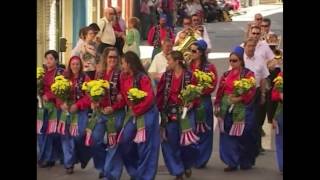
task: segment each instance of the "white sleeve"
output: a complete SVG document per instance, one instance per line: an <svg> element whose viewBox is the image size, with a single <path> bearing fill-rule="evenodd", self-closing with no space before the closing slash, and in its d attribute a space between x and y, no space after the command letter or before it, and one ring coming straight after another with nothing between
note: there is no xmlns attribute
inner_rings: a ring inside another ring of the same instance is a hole
<svg viewBox="0 0 320 180"><path fill-rule="evenodd" d="M205 27L206 26L203 26L204 28L204 37L203 37L205 41L207 44L207 49L212 49L212 47L210 39L206 28Z"/></svg>
<svg viewBox="0 0 320 180"><path fill-rule="evenodd" d="M174 43L176 43L178 41L179 37L179 36L182 31L179 31L176 36L175 39Z"/></svg>
<svg viewBox="0 0 320 180"><path fill-rule="evenodd" d="M273 52L269 46L266 46L265 49L265 53L266 61L268 61L274 59L275 56Z"/></svg>
<svg viewBox="0 0 320 180"><path fill-rule="evenodd" d="M151 64L148 70L149 73L156 73L157 71L157 65L156 64L158 60L156 59L158 59L156 55L154 58L154 59Z"/></svg>
<svg viewBox="0 0 320 180"><path fill-rule="evenodd" d="M270 74L266 64L264 63L265 64L261 64L262 68L261 71L262 69L262 76L263 78L267 78Z"/></svg>
<svg viewBox="0 0 320 180"><path fill-rule="evenodd" d="M99 23L98 21L98 25L100 30L96 36L99 37L101 37L103 29L104 25L105 27L105 21L103 19L100 19Z"/></svg>

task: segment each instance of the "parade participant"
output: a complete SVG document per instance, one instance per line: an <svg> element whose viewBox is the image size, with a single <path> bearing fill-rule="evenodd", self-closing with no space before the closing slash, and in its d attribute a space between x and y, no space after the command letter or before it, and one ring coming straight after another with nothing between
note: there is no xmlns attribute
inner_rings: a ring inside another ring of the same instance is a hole
<svg viewBox="0 0 320 180"><path fill-rule="evenodd" d="M99 65L99 70L97 71L95 79L102 79L107 80L110 84L110 88L104 97L99 104L93 102L91 106L92 106L95 111L98 108L102 109L102 113L100 117L96 123L94 128L92 132L92 138L93 140L92 149L94 164L95 168L100 172L99 177L105 177L113 179L119 179L121 175L122 171L122 162L120 161L115 162L115 160L121 156L117 150L118 147L116 142L117 136L120 131L121 130L125 115L125 103L120 93L120 58L117 49L114 47L106 47L103 52L101 61ZM107 145L105 144L105 140L107 141Z"/></svg>
<svg viewBox="0 0 320 180"><path fill-rule="evenodd" d="M139 58L135 53L130 51L126 53L122 59L122 72L120 79L120 88L122 96L125 100L128 107L127 116L125 120L124 126L119 136L119 146L124 164L128 172L132 179L154 179L157 171L160 143L159 114L154 102L154 93L152 88L151 81L143 67Z"/></svg>
<svg viewBox="0 0 320 180"><path fill-rule="evenodd" d="M90 149L84 145L84 141L83 141L88 120L88 109L90 106L90 100L88 96L82 90L82 84L90 80L90 79L83 71L83 65L80 57L76 56L72 56L69 61L67 68L64 74L65 78L71 81L72 86L71 87L70 102L64 102L60 99L56 100L59 102L61 110L70 113L66 118L64 132L60 131L61 136L61 140L64 157L64 165L66 169L67 174L73 174L74 165L79 161L81 164L81 168L85 168L87 164L91 157L90 154ZM75 126L77 134L73 134L72 130L72 126Z"/></svg>
<svg viewBox="0 0 320 180"><path fill-rule="evenodd" d="M171 175L176 176L176 180L182 180L184 172L187 177L191 177L191 168L195 163L199 151L194 144L185 145L181 144L181 140L180 138L183 131L181 124L182 122L180 109L182 109L183 105L181 100L179 97L182 89L189 84L196 84L194 77L191 71L187 70L187 66L185 61L181 52L177 51L172 51L168 57L168 67L166 72L162 76L157 88L157 104L158 108L161 113L161 123L163 138L161 146L165 163ZM195 129L195 111L194 104L191 102L187 116L187 120L190 123L193 130Z"/></svg>
<svg viewBox="0 0 320 180"><path fill-rule="evenodd" d="M196 72L196 69L203 71L207 73L211 72L214 76L210 89L209 87L203 90L201 98L201 106L196 110L200 113L204 113L204 115L200 115L196 119L197 123L202 122L204 117L205 124L209 127L206 131L199 134L200 140L197 145L198 149L199 147L200 155L197 160L196 165L197 168L204 168L209 160L211 156L213 147L213 108L212 103L211 94L215 89L217 82L218 77L217 76L217 71L215 65L208 62L207 56L205 52L206 52L207 46L206 42L203 40L199 40L190 46L192 54L192 59L190 65L192 72ZM200 111L204 109L204 111Z"/></svg>
<svg viewBox="0 0 320 180"><path fill-rule="evenodd" d="M241 169L251 169L254 164L256 143L255 137L256 121L254 115L254 110L253 106L255 91L255 86L251 87L247 92L239 96L235 96L235 89L234 82L243 78L249 78L254 77L254 73L245 67L243 56L243 48L239 47L234 50L230 55L229 59L232 69L224 73L220 81L215 102L214 101L215 109L215 115L217 116L220 129L220 159L228 166L223 170L226 172L238 170L237 169L239 165ZM230 107L229 102L233 104L240 103L243 107L239 113L244 113L242 118L238 121L238 116L235 116L236 110L230 112ZM233 134L232 130L238 122L241 123L241 120L243 124L242 129Z"/></svg>
<svg viewBox="0 0 320 180"><path fill-rule="evenodd" d="M45 72L43 79L43 93L42 97L44 108L43 125L38 136L38 141L40 153L38 163L41 168L54 166L56 160L59 160L62 156L62 152L60 140L59 135L55 133L56 131L57 119L60 114L60 111L56 109L59 108L56 102L56 98L54 94L53 94L51 90L51 86L54 81L55 76L63 74L64 69L58 67L59 63L59 57L58 53L54 50L48 50L45 54L45 61L46 65Z"/></svg>

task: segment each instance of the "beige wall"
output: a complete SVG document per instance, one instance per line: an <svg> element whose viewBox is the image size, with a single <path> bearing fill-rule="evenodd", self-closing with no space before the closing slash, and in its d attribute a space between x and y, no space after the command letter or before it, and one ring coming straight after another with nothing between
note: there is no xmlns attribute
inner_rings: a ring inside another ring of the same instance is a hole
<svg viewBox="0 0 320 180"><path fill-rule="evenodd" d="M71 56L72 45L73 29L73 7L72 9L73 0L64 0L62 6L63 10L62 11L62 36L67 39L67 48L66 52L62 53L63 54L62 61L63 63L67 64L69 59Z"/></svg>

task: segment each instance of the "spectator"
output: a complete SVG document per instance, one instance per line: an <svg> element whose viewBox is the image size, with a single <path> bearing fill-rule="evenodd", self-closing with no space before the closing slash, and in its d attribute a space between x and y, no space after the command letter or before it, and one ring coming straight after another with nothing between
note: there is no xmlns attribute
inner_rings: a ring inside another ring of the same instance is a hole
<svg viewBox="0 0 320 180"><path fill-rule="evenodd" d="M112 46L114 47L116 42L116 38L115 33L113 27L113 21L116 21L116 15L113 10L112 8L106 8L104 12L104 17L101 19L100 20L98 24L100 29L101 29L97 35L97 41L100 42L100 43L97 50L98 54L101 55L103 51L106 47L110 47Z"/></svg>

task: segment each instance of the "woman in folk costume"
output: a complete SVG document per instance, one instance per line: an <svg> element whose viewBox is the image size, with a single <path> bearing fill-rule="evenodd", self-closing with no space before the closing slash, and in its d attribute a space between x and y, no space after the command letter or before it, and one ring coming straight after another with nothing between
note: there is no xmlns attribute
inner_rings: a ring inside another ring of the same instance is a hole
<svg viewBox="0 0 320 180"><path fill-rule="evenodd" d="M200 139L197 145L200 152L200 154L196 162L196 168L204 168L209 160L211 156L213 148L213 107L212 103L211 94L215 89L217 82L217 78L218 80L217 74L216 67L212 64L208 62L206 54L207 45L204 40L199 40L190 46L192 54L192 59L190 64L190 68L194 73L197 69L206 73L212 73L212 78L211 87L208 87L203 90L202 93L200 105L197 109L196 118L196 132Z"/></svg>
<svg viewBox="0 0 320 180"><path fill-rule="evenodd" d="M195 126L195 109L196 99L190 104L188 113L186 119L181 119L181 110L183 106L181 99L179 97L182 89L189 84L197 84L191 71L187 70L186 63L181 52L177 51L172 51L168 57L168 67L166 72L162 76L157 88L157 105L161 113L161 120L162 150L165 163L171 175L175 175L177 180L183 179L183 174L190 178L191 174L191 168L195 163L199 151L194 144L200 139L194 134ZM188 138L184 142L183 138Z"/></svg>
<svg viewBox="0 0 320 180"><path fill-rule="evenodd" d="M62 112L57 128L57 132L61 134L61 138L62 148L64 156L64 165L68 174L73 174L74 164L81 162L81 168L85 168L91 157L90 154L90 149L84 145L85 128L86 128L88 120L88 109L90 106L90 100L88 96L82 90L82 84L90 79L83 71L83 65L80 57L76 56L72 56L69 61L68 67L64 74L65 78L69 80L72 84L69 98L69 102L64 102L58 98L57 100L60 105Z"/></svg>
<svg viewBox="0 0 320 180"><path fill-rule="evenodd" d="M161 46L161 42L166 39L170 39L173 44L175 39L174 37L174 33L172 29L166 25L167 18L166 15L162 14L160 17L160 19L159 24L154 26L151 28L150 29L148 33L148 39L147 37L148 44L154 47L152 54L151 61L152 61L155 55L162 51Z"/></svg>
<svg viewBox="0 0 320 180"><path fill-rule="evenodd" d="M255 91L256 91L254 83L254 73L244 66L243 53L243 48L238 47L235 51L231 53L229 59L232 69L224 73L221 78L214 105L215 105L215 114L217 118L220 129L220 158L227 166L224 170L225 172L234 171L240 166L240 169L250 169L254 165L255 159L255 139L254 130L257 125L254 118L254 110L253 106ZM235 82L244 78L252 79L252 86L240 96L235 96Z"/></svg>
<svg viewBox="0 0 320 180"><path fill-rule="evenodd" d="M128 106L128 110L124 124L124 126L118 138L120 150L122 154L122 158L128 172L132 179L139 180L149 180L154 179L157 171L159 153L160 143L159 114L154 101L155 97L152 87L151 81L142 65L138 56L133 52L130 51L126 53L122 59L122 71L120 83L121 85L121 93Z"/></svg>
<svg viewBox="0 0 320 180"><path fill-rule="evenodd" d="M60 110L57 110L58 107L55 96L51 90L51 86L54 81L55 76L63 74L64 69L58 67L59 61L59 57L57 52L53 50L48 50L45 54L46 64L45 73L43 79L43 93L42 98L44 109L43 117L40 117L41 124L37 124L38 134L38 141L40 153L38 161L39 167L47 167L54 166L56 160L60 159L62 156L61 144L60 141L59 136L56 132L56 128L58 120L57 119L60 114Z"/></svg>
<svg viewBox="0 0 320 180"><path fill-rule="evenodd" d="M272 101L278 102L277 108L273 122L273 127L276 131L275 144L276 142L276 157L279 170L282 174L283 170L283 94L282 87L277 88L279 87L276 86L283 86L282 84L283 82L282 77L283 79L283 74L284 73L280 72L277 78L279 78L275 83L275 85L272 90ZM276 84L279 83L279 85Z"/></svg>
<svg viewBox="0 0 320 180"><path fill-rule="evenodd" d="M117 49L114 47L108 47L103 50L102 57L99 68L96 74L96 79L102 79L107 80L110 84L110 88L104 97L99 104L93 103L92 104L93 109L97 109L98 107L102 109L102 113L95 123L94 127L92 130L92 152L94 164L95 168L100 171L99 178L106 177L109 179L120 179L121 174L122 170L122 163L119 159L120 155L118 151L117 136L120 131L121 130L125 115L125 102L120 93L120 73L121 73L119 64L120 58Z"/></svg>

